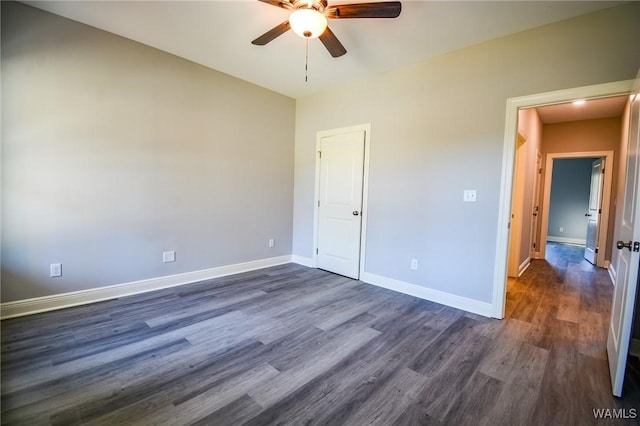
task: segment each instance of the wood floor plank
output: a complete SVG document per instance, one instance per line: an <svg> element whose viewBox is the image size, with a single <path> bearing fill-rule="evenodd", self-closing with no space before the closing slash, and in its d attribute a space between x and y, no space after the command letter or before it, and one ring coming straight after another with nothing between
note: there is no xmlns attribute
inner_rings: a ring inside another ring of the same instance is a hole
<svg viewBox="0 0 640 426"><path fill-rule="evenodd" d="M476 423L480 419L489 415L492 408L496 404L504 386L504 382L476 371L473 375L465 387L457 396L451 405L449 410L442 421L443 424L454 425L462 424L467 425Z"/></svg>
<svg viewBox="0 0 640 426"><path fill-rule="evenodd" d="M549 356L549 351L526 343L521 346L516 363L518 368L513 369L497 401L489 415L483 418L483 424L491 425L500 424L506 421L510 424L517 424L506 419L535 419L534 406L531 402L540 394L543 375Z"/></svg>
<svg viewBox="0 0 640 426"><path fill-rule="evenodd" d="M248 393L261 407L267 408L275 404L281 399L299 388L312 379L325 372L345 358L352 352L380 334L379 332L370 328L352 329L344 336L337 337L321 347L317 352L312 354L296 365L286 370L274 378L251 389Z"/></svg>

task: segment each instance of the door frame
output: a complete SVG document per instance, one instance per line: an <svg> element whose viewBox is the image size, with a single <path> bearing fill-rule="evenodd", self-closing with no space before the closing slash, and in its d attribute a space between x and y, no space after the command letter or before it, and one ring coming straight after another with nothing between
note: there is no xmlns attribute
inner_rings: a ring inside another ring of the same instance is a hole
<svg viewBox="0 0 640 426"><path fill-rule="evenodd" d="M316 137L315 164L314 223L312 255L312 266L317 269L317 261L318 257L317 253L319 228L319 211L321 167L321 159L320 152L321 150L322 138L332 136L359 131L364 131L364 157L363 174L362 197L361 223L360 244L359 269L358 275L359 279L363 276L365 269L365 259L368 211L369 164L370 144L371 122L357 125L327 130L317 132Z"/></svg>
<svg viewBox="0 0 640 426"><path fill-rule="evenodd" d="M492 317L500 319L504 318L506 295L509 230L514 175L515 151L515 138L517 133L518 113L519 109L524 108L563 103L579 99L593 99L624 95L629 95L633 89L634 79L607 83L511 98L507 99L501 175L501 181L496 239L496 254L494 262L493 292L492 303Z"/></svg>
<svg viewBox="0 0 640 426"><path fill-rule="evenodd" d="M526 162L522 157L526 160L527 139L518 132L516 133L516 144L514 170L514 184L512 208L511 212L512 214L510 228L519 230L519 232L510 233L508 268L508 275L511 277L519 277L524 270L520 261L521 253L522 233L522 229L524 222L524 202Z"/></svg>
<svg viewBox="0 0 640 426"><path fill-rule="evenodd" d="M540 209L541 199L540 201L541 179L541 173L543 169L543 160L542 155L539 149L536 149L536 166L533 185L531 221L530 238L530 259L534 259L545 258L540 255L540 249L538 228L540 228L542 218Z"/></svg>
<svg viewBox="0 0 640 426"><path fill-rule="evenodd" d="M554 160L588 158L603 158L605 163L605 169L601 200L602 210L599 220L598 242L605 241L605 249L598 251L596 259L596 266L607 268L609 263L605 261L606 249L606 245L608 234L608 229L613 178L614 151L582 151L580 152L556 153L547 153L544 170L545 174L544 181L541 225L540 252L541 258L544 259L546 254L546 236L548 228L551 189Z"/></svg>

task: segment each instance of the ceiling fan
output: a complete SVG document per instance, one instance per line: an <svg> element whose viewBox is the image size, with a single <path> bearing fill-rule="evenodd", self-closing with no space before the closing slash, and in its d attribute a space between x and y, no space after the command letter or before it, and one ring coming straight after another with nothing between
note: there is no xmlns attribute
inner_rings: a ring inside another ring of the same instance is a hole
<svg viewBox="0 0 640 426"><path fill-rule="evenodd" d="M380 18L394 18L399 16L401 11L401 1L391 1L372 3L362 3L328 6L327 0L258 0L265 3L292 11L288 19L251 42L255 45L264 45L291 29L302 38L319 38L322 43L333 57L339 57L345 54L346 50L338 39L328 26L327 19Z"/></svg>

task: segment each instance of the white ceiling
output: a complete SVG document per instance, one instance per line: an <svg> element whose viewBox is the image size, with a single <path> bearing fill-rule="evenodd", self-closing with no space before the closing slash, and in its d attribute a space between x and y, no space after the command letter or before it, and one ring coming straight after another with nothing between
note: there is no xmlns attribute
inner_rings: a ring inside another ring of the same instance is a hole
<svg viewBox="0 0 640 426"><path fill-rule="evenodd" d="M580 105L574 105L572 102L536 108L542 122L548 124L572 121L606 118L617 117L621 117L628 98L628 96L620 96L590 100Z"/></svg>
<svg viewBox="0 0 640 426"><path fill-rule="evenodd" d="M401 16L395 19L355 19L331 20L329 24L348 52L344 57L332 58L317 39L309 42L309 81L305 83L305 41L290 31L263 47L252 45L250 41L288 18L288 11L254 0L211 0L207 1L25 1L25 3L128 38L190 60L294 98L298 98L322 90L451 51L524 30L625 3L620 1L404 1ZM330 1L329 5L366 2L370 0Z"/></svg>

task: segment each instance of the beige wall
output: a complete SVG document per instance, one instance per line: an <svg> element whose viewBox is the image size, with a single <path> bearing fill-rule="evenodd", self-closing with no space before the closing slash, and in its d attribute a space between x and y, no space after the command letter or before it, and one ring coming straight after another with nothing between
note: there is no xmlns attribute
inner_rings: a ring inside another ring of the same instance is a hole
<svg viewBox="0 0 640 426"><path fill-rule="evenodd" d="M585 120L552 124L545 124L543 128L542 151L544 156L549 153L583 152L590 151L614 151L614 163L612 167L612 193L608 226L608 235L605 255L605 259L610 260L612 255L613 231L615 222L616 192L618 185L618 172L620 160L621 117L593 120ZM542 236L546 235L546 230L541 230ZM612 165L605 165L606 168Z"/></svg>
<svg viewBox="0 0 640 426"><path fill-rule="evenodd" d="M540 185L542 186L543 177L536 171L536 165L537 153L541 151L542 131L542 123L538 114L535 108L524 109L519 111L518 122L518 131L526 140L525 146L526 150L525 178L523 190L524 195L523 202L523 219L521 231L521 241L519 265L523 263L529 256L532 245L531 236L531 217L534 207L534 188L536 176L540 179ZM541 215L538 213L538 227L540 221ZM536 251L540 248L537 246Z"/></svg>
<svg viewBox="0 0 640 426"><path fill-rule="evenodd" d="M2 302L11 301L194 271L291 254L295 100L154 49L18 3L2 2ZM63 277L49 278L49 263L62 262ZM164 250L177 250L177 262L164 264L161 260ZM269 238L276 239L276 248L268 248Z"/></svg>
<svg viewBox="0 0 640 426"><path fill-rule="evenodd" d="M371 139L365 272L486 303L492 300L506 102L507 98L633 78L640 66L640 50L637 42L640 29L640 3L632 3L519 33L427 60L368 79L358 81L298 100L296 110L296 132L293 254L312 258L316 132L363 123L371 123ZM462 203L464 189L477 189L477 203ZM419 259L419 271L410 270L410 259Z"/></svg>

